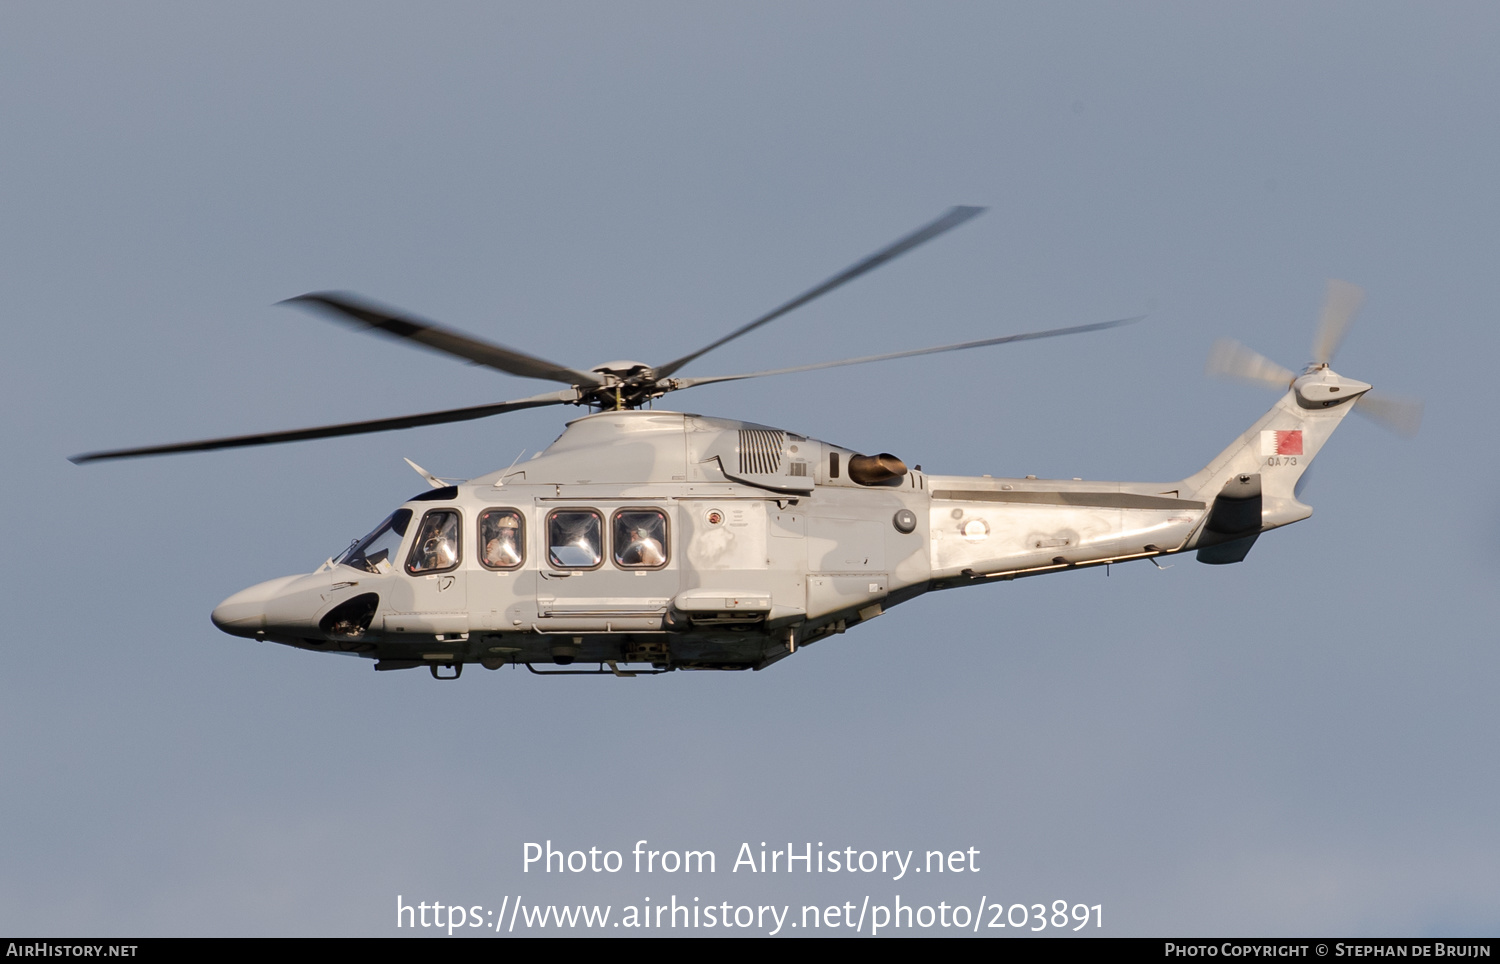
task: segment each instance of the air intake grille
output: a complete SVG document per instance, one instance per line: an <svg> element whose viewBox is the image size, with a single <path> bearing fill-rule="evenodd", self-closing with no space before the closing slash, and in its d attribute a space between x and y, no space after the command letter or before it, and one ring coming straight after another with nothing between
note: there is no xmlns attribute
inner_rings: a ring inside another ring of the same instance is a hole
<svg viewBox="0 0 1500 964"><path fill-rule="evenodd" d="M739 471L744 474L771 475L779 472L781 462L784 433L780 431L768 430L742 429L739 433Z"/></svg>

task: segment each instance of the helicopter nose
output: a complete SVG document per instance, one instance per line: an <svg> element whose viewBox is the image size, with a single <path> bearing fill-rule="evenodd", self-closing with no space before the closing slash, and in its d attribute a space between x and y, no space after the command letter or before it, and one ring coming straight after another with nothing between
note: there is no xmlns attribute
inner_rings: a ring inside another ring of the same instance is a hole
<svg viewBox="0 0 1500 964"><path fill-rule="evenodd" d="M296 580L298 576L287 576L261 583L233 594L218 605L210 615L214 625L228 634L250 638L266 628L266 612L268 604L290 583Z"/></svg>

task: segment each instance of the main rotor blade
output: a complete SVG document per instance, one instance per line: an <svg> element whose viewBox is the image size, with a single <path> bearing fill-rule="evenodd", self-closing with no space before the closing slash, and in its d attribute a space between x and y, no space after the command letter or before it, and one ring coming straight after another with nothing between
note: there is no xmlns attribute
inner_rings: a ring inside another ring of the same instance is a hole
<svg viewBox="0 0 1500 964"><path fill-rule="evenodd" d="M952 208L936 220L864 259L805 293L697 351L653 369L657 378L664 379L697 358L815 299L969 220L983 212L985 208L960 206Z"/></svg>
<svg viewBox="0 0 1500 964"><path fill-rule="evenodd" d="M238 436L146 447L86 453L70 457L69 461L79 464L97 461L254 446L386 431L476 419L522 409L577 401L579 396L576 391L566 390L508 402L412 415L279 432Z"/></svg>
<svg viewBox="0 0 1500 964"><path fill-rule="evenodd" d="M671 379L672 388L681 389L712 383L817 370L989 346L994 345L1097 331L1139 322L1145 316L1139 316L1106 322L1011 335L962 343L871 356L735 375Z"/></svg>
<svg viewBox="0 0 1500 964"><path fill-rule="evenodd" d="M1416 435L1420 427L1424 407L1421 399L1367 392L1355 402L1355 412L1364 415L1383 427L1405 438L1410 438Z"/></svg>
<svg viewBox="0 0 1500 964"><path fill-rule="evenodd" d="M1206 373L1222 377L1229 377L1279 390L1286 390L1296 377L1295 373L1238 342L1227 338L1218 340L1211 350L1206 367Z"/></svg>
<svg viewBox="0 0 1500 964"><path fill-rule="evenodd" d="M1326 364L1330 362L1364 298L1363 290L1348 282L1329 279L1319 326L1313 345L1312 361L1316 364Z"/></svg>
<svg viewBox="0 0 1500 964"><path fill-rule="evenodd" d="M596 375L575 370L517 350L508 348L376 305L347 294L334 292L315 292L284 300L281 304L303 304L322 311L339 320L378 330L392 336L413 341L435 350L508 373L526 377L550 380L583 387L599 387L604 383Z"/></svg>

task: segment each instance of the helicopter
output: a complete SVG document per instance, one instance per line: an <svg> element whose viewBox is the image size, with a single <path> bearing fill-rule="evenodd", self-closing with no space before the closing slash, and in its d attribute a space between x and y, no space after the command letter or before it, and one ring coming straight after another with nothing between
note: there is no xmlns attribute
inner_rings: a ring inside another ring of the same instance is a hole
<svg viewBox="0 0 1500 964"><path fill-rule="evenodd" d="M562 390L492 404L305 429L86 453L71 458L76 463L275 444L471 420L534 407L571 404L591 409L529 460L455 484L407 461L430 486L310 573L282 576L232 594L212 611L213 624L234 636L365 658L381 671L426 667L436 679L457 679L466 665L525 667L540 675L653 675L680 670L761 670L926 593L1196 551L1200 563L1242 562L1262 533L1308 518L1313 509L1298 499L1303 474L1345 416L1359 410L1405 435L1416 431L1421 407L1411 400L1370 396L1371 385L1338 375L1328 366L1363 297L1353 284L1330 282L1310 365L1296 373L1235 342L1221 341L1210 356L1209 371L1275 388L1282 397L1199 472L1179 481L1142 483L934 475L889 453L867 454L781 428L651 407L668 393L703 385L1102 331L1141 320L1130 318L745 374L679 377L688 364L970 220L984 208L956 207L801 295L695 351L656 366L624 359L577 370L347 294L319 291L287 300L336 320L506 373L564 384Z"/></svg>

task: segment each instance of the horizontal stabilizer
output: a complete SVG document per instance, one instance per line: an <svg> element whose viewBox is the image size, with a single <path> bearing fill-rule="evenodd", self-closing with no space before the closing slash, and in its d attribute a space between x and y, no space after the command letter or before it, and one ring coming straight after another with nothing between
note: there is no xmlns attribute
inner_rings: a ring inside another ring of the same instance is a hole
<svg viewBox="0 0 1500 964"><path fill-rule="evenodd" d="M1198 550L1197 557L1199 562L1212 565L1221 565L1242 562L1259 536L1257 532L1245 537Z"/></svg>
<svg viewBox="0 0 1500 964"><path fill-rule="evenodd" d="M1197 543L1199 547L1198 561L1208 564L1226 564L1240 562L1245 558L1261 531L1263 506L1260 473L1239 474L1228 480L1214 502Z"/></svg>

